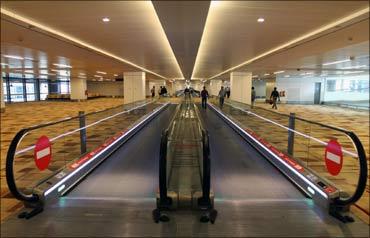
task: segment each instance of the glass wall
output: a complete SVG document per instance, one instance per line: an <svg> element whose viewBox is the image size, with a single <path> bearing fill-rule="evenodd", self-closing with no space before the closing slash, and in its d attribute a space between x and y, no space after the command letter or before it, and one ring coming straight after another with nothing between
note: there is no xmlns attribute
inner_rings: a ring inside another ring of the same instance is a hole
<svg viewBox="0 0 370 238"><path fill-rule="evenodd" d="M57 80L51 80L43 78L34 78L33 75L28 74L24 75L20 74L10 73L3 76L4 102L26 102L42 100L46 100L49 93L62 94L70 94L70 84L69 79Z"/></svg>
<svg viewBox="0 0 370 238"><path fill-rule="evenodd" d="M324 96L324 102L346 104L350 105L357 106L369 107L369 75L355 75L357 76L352 76L330 77L326 78L326 84Z"/></svg>
<svg viewBox="0 0 370 238"><path fill-rule="evenodd" d="M9 81L10 95L10 101L13 102L24 102L25 100L23 89L23 84L22 79L13 78Z"/></svg>
<svg viewBox="0 0 370 238"><path fill-rule="evenodd" d="M48 82L47 80L40 80L40 100L46 100L47 96L49 91Z"/></svg>

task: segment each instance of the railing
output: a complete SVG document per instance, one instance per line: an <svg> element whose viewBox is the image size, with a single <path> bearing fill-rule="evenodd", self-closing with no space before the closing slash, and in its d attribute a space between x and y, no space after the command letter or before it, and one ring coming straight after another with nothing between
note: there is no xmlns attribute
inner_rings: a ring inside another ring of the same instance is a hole
<svg viewBox="0 0 370 238"><path fill-rule="evenodd" d="M168 147L170 143L173 139L169 140L169 137L173 137L175 123L179 123L178 119L181 112L182 107L187 104L181 104L177 106L175 114L170 123L167 129L163 131L161 139L160 149L159 164L159 209L168 209L172 203L171 199L168 195L168 188L169 180L171 176L171 167L172 169L171 160L167 159L168 153ZM210 181L211 171L209 141L208 136L208 132L204 128L203 124L200 118L199 113L194 105L196 115L198 122L198 129L200 133L201 137L200 144L202 149L199 164L199 171L201 179L202 196L197 203L202 207L209 208L212 206L210 196ZM186 99L186 103L190 103L190 102Z"/></svg>
<svg viewBox="0 0 370 238"><path fill-rule="evenodd" d="M365 191L367 179L367 163L365 151L361 142L355 133L344 129L320 123L297 117L293 114L288 115L257 107L252 108L244 104L233 102L229 102L224 105L222 112L234 121L240 129L245 131L260 142L279 154L304 167L313 175L310 180L315 181L319 178L324 180L328 184L338 191L337 196L332 202L339 207L345 207L357 202Z"/></svg>
<svg viewBox="0 0 370 238"><path fill-rule="evenodd" d="M129 130L131 125L136 121L140 120L144 115L161 106L153 101L144 101L125 105L121 105L113 108L86 114L80 112L78 116L66 118L58 121L41 124L20 130L13 139L8 150L6 162L6 177L8 186L10 191L14 197L22 201L32 203L40 200L39 195L33 190L38 186L67 168L72 168L81 164L92 154L97 153L97 148L110 143L119 136ZM46 138L49 142L49 146L44 151L37 151L38 143L41 137ZM51 158L50 161L42 161L47 164L40 167L37 163L44 159L45 153L49 153Z"/></svg>

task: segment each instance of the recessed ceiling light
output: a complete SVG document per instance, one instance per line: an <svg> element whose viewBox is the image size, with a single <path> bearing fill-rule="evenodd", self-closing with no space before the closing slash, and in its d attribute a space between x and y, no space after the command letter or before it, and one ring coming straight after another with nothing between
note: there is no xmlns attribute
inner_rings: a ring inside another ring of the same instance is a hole
<svg viewBox="0 0 370 238"><path fill-rule="evenodd" d="M278 71L274 72L274 74L278 74L286 72L284 71Z"/></svg>
<svg viewBox="0 0 370 238"><path fill-rule="evenodd" d="M103 74L104 74L104 75L108 73L101 71L96 71L96 73Z"/></svg>
<svg viewBox="0 0 370 238"><path fill-rule="evenodd" d="M79 75L86 76L86 74L85 73L81 73L80 71Z"/></svg>
<svg viewBox="0 0 370 238"><path fill-rule="evenodd" d="M94 75L94 77L97 77L102 78L104 76L98 75Z"/></svg>
<svg viewBox="0 0 370 238"><path fill-rule="evenodd" d="M119 74L114 74L115 77L119 76L117 75Z"/></svg>
<svg viewBox="0 0 370 238"><path fill-rule="evenodd" d="M290 77L290 75L286 75L283 77Z"/></svg>
<svg viewBox="0 0 370 238"><path fill-rule="evenodd" d="M269 73L265 73L264 76L269 76L270 74Z"/></svg>
<svg viewBox="0 0 370 238"><path fill-rule="evenodd" d="M261 23L265 21L265 19L261 17L256 20L260 23Z"/></svg>
<svg viewBox="0 0 370 238"><path fill-rule="evenodd" d="M101 19L103 20L101 21L105 22L109 22L111 20L107 17L105 17Z"/></svg>

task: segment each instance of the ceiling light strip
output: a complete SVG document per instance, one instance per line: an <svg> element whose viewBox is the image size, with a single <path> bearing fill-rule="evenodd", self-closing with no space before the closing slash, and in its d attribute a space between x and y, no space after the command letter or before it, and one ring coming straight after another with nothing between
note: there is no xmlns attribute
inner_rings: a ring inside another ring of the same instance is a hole
<svg viewBox="0 0 370 238"><path fill-rule="evenodd" d="M7 16L12 18L34 26L48 32L61 37L78 44L105 55L132 66L139 69L143 71L157 76L164 79L168 79L167 78L163 76L152 71L135 64L120 57L110 53L106 51L91 45L76 38L69 35L63 33L50 27L48 27L39 23L22 16L15 13L11 11L1 8L1 14L7 15Z"/></svg>
<svg viewBox="0 0 370 238"><path fill-rule="evenodd" d="M209 24L210 13L213 0L212 2L211 0L207 14L207 17L204 26L200 42L198 48L196 58L194 64L192 73L191 78L192 79L201 79L193 76L195 76L194 73L195 73L197 68L199 64L198 62L199 62L200 53L199 53L203 44L207 25Z"/></svg>
<svg viewBox="0 0 370 238"><path fill-rule="evenodd" d="M345 17L330 23L324 26L319 28L299 37L292 40L288 42L270 50L257 56L238 65L228 69L224 71L209 78L210 79L212 79L226 73L234 70L251 63L261 58L276 52L286 47L288 47L294 44L304 40L308 38L323 32L332 28L336 26L351 20L363 15L367 13L369 13L369 7L367 7L363 9L356 12ZM203 36L202 39L203 41Z"/></svg>
<svg viewBox="0 0 370 238"><path fill-rule="evenodd" d="M162 31L162 35L163 35L167 42L168 48L169 46L169 51L171 52L172 56L175 60L177 67L178 72L181 76L181 78L185 78L184 77L183 73L180 67L176 57L169 41L162 25L159 18L154 6L153 2L151 1L149 1L151 4L153 12L154 12L157 19L158 23L159 24ZM166 79L168 79L167 77Z"/></svg>

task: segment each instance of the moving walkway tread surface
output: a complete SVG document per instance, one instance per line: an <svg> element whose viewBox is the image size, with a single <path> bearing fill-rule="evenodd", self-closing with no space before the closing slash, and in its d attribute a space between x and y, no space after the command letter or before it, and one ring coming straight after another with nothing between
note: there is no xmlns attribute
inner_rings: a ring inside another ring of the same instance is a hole
<svg viewBox="0 0 370 238"><path fill-rule="evenodd" d="M168 126L174 108L170 108L161 113L94 171L72 191L56 203L45 208L44 212L29 220L18 219L14 216L2 224L1 236L96 236L103 237L118 236L122 237L153 236L181 237L198 236L216 236L220 237L235 236L276 236L280 237L295 236L316 236L320 237L335 236L354 236L369 237L368 226L357 219L355 223L344 224L321 212L291 184L267 162L220 118L210 110L201 113L210 135L212 168L212 178L211 183L215 192L215 207L219 213L216 224L200 223L198 215L192 211L181 211L174 213L169 222L156 224L152 220L152 211L155 206L155 194L158 184L158 161L154 158L158 156L161 131Z"/></svg>
<svg viewBox="0 0 370 238"><path fill-rule="evenodd" d="M128 236L134 236L136 231L142 234L153 230L143 231L141 223L152 222L151 211L155 205L155 196L158 185L158 164L157 159L161 133L168 125L173 114L175 106L169 106L169 108L163 111L92 172L72 190L58 201L45 207L44 212L29 220L19 219L14 215L2 224L1 237L15 236L19 237L30 236L68 236L72 237L79 236L124 236L128 225L132 233ZM142 218L144 215L148 220Z"/></svg>
<svg viewBox="0 0 370 238"><path fill-rule="evenodd" d="M220 212L218 223L222 222L222 217L228 217L233 222L238 235L243 236L336 236L352 236L369 237L369 227L358 218L353 224L344 224L322 211L293 184L249 144L221 119L214 111L201 109L201 114L210 138L212 176L211 177L211 185L215 194L215 206ZM230 210L221 209L229 206L233 208Z"/></svg>

